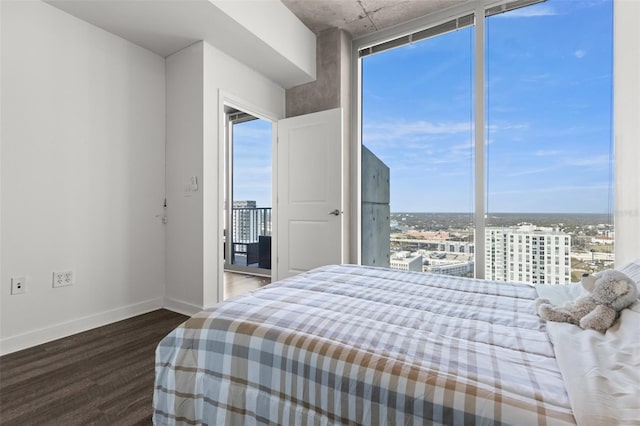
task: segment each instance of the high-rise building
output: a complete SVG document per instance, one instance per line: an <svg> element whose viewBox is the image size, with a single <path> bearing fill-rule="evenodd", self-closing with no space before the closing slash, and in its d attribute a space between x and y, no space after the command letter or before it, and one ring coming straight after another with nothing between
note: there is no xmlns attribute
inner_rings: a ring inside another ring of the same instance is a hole
<svg viewBox="0 0 640 426"><path fill-rule="evenodd" d="M252 209L256 209L257 206L256 201L242 200L242 201L233 201L233 238L234 242L250 243L258 241L258 228L256 219L257 217Z"/></svg>
<svg viewBox="0 0 640 426"><path fill-rule="evenodd" d="M489 227L485 229L486 256L485 261L485 278L492 280L524 282L532 284L544 283L549 284L567 284L571 282L571 236L563 232L557 228L541 227L526 223L511 227Z"/></svg>

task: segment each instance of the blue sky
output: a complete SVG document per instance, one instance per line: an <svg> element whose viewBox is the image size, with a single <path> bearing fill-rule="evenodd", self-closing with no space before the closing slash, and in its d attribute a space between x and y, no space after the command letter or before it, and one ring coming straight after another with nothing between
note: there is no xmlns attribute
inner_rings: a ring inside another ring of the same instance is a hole
<svg viewBox="0 0 640 426"><path fill-rule="evenodd" d="M607 212L610 205L611 102L612 79L612 5L610 0L550 0L541 4L487 18L487 147L487 208L489 212ZM368 57L363 60L363 143L391 168L391 212L473 212L473 125L473 28L468 28Z"/></svg>
<svg viewBox="0 0 640 426"><path fill-rule="evenodd" d="M272 157L271 153L272 145L272 127L271 122L260 119L234 125L234 171L233 184L234 200L255 200L258 207L272 207L271 170Z"/></svg>

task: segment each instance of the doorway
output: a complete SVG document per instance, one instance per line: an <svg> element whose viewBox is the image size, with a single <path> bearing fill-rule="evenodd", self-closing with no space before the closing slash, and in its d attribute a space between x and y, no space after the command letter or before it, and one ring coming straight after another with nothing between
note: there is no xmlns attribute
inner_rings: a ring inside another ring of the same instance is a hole
<svg viewBox="0 0 640 426"><path fill-rule="evenodd" d="M232 107L225 106L225 156L224 233L224 298L239 293L238 289L231 288L242 276L243 292L266 284L271 280L272 221L272 122Z"/></svg>

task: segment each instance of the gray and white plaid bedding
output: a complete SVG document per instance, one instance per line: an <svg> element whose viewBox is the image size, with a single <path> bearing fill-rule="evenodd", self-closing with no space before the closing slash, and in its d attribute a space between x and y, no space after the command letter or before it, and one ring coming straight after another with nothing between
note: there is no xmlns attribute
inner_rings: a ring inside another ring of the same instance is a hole
<svg viewBox="0 0 640 426"><path fill-rule="evenodd" d="M153 421L157 424L261 425L348 425L499 424L530 425L575 424L567 393L544 325L534 312L532 301L537 291L531 286L348 265L323 267L270 285L197 314L166 337L157 347Z"/></svg>

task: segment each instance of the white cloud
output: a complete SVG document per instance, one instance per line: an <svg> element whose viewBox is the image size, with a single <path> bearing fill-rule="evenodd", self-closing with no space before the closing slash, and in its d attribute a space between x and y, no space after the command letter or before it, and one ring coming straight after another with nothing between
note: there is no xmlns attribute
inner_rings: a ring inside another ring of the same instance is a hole
<svg viewBox="0 0 640 426"><path fill-rule="evenodd" d="M472 134L473 128L472 123L466 122L452 122L432 123L424 121L407 122L400 121L396 122L374 122L364 123L363 142L371 151L390 154L395 151L410 151L415 155L417 151L424 155L427 154L432 155L431 150L438 151L440 147L452 145L449 141L451 137L456 137ZM419 145L422 149L418 150Z"/></svg>
<svg viewBox="0 0 640 426"><path fill-rule="evenodd" d="M491 133L508 130L512 130L527 129L530 127L528 123L502 123L498 124L491 124L487 126L487 130Z"/></svg>
<svg viewBox="0 0 640 426"><path fill-rule="evenodd" d="M419 135L433 135L452 134L464 132L471 132L473 123L467 122L433 123L424 121L416 121L414 122L398 122L376 123L369 123L365 124L365 133L368 139L394 139L399 137L403 137Z"/></svg>
<svg viewBox="0 0 640 426"><path fill-rule="evenodd" d="M509 12L496 15L496 17L507 18L524 18L546 16L553 16L557 14L556 10L550 5L544 4L532 5L534 6L523 7Z"/></svg>
<svg viewBox="0 0 640 426"><path fill-rule="evenodd" d="M610 189L610 185L607 183L599 183L601 184L585 185L571 185L537 188L527 188L525 192L522 188L518 189L499 191L493 191L489 190L489 196L515 194L522 195L523 192L530 193L570 192L571 193L592 190L600 190L604 189L606 190Z"/></svg>
<svg viewBox="0 0 640 426"><path fill-rule="evenodd" d="M579 59L583 58L587 53L586 50L582 49L579 49L574 52L574 56Z"/></svg>
<svg viewBox="0 0 640 426"><path fill-rule="evenodd" d="M606 167L610 166L610 160L608 155L602 155L586 158L575 158L562 151L550 150L538 150L532 154L537 157L554 157L555 161L551 164L543 166L532 166L528 168L521 168L510 173L506 173L504 177L517 177L529 175L544 174L560 170L565 170L569 167L587 167L591 168Z"/></svg>
<svg viewBox="0 0 640 426"><path fill-rule="evenodd" d="M554 156L558 156L562 154L562 152L557 150L538 150L535 152L535 156L541 157Z"/></svg>
<svg viewBox="0 0 640 426"><path fill-rule="evenodd" d="M594 166L598 166L609 165L611 160L609 155L599 155L594 157L586 158L569 158L565 161L565 165L570 166L583 167Z"/></svg>
<svg viewBox="0 0 640 426"><path fill-rule="evenodd" d="M405 147L409 142L418 140L423 141L425 136L446 136L458 134L467 134L471 135L474 130L474 124L471 122L444 122L436 123L424 121L416 121L412 122L383 122L365 123L364 128L365 144L369 144L381 141L392 141L401 142ZM487 126L489 133L508 130L521 129L525 129L529 128L529 124L525 123L501 123Z"/></svg>
<svg viewBox="0 0 640 426"><path fill-rule="evenodd" d="M540 82L544 80L549 80L552 74L546 73L542 74L540 74L523 76L520 81L527 82L532 82L536 83Z"/></svg>
<svg viewBox="0 0 640 426"><path fill-rule="evenodd" d="M504 175L507 177L516 177L534 174L541 174L559 168L557 167L547 167L545 168L544 168L521 169L515 172L507 174Z"/></svg>

